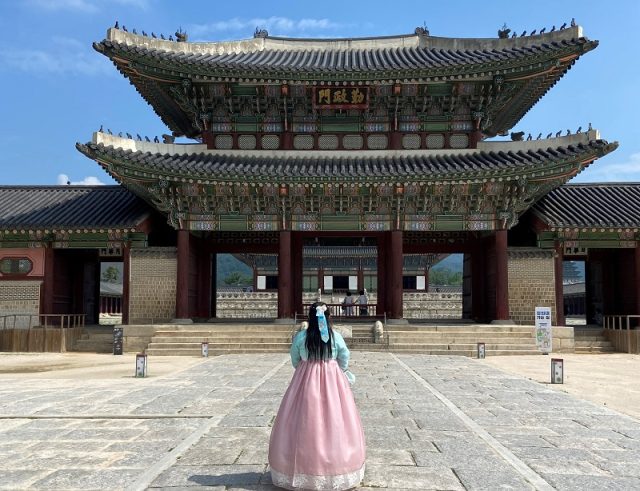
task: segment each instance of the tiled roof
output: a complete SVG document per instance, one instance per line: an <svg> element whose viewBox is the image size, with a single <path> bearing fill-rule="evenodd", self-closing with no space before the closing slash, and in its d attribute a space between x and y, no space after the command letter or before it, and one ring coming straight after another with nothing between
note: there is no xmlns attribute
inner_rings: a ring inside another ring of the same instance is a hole
<svg viewBox="0 0 640 491"><path fill-rule="evenodd" d="M557 51L583 46L585 50L594 49L597 43L582 37L567 40L547 41L541 39L540 43L519 47L505 47L498 49L448 49L424 47L419 46L324 49L270 49L224 52L220 53L167 51L142 45L134 45L107 39L94 44L95 49L109 56L117 54L146 58L152 61L174 65L193 66L205 71L210 70L277 72L301 72L322 74L328 72L377 72L393 70L440 69L471 65L483 65L489 63L503 64L513 60L532 58L549 55Z"/></svg>
<svg viewBox="0 0 640 491"><path fill-rule="evenodd" d="M640 183L599 183L597 184L570 184L562 186L552 191L534 205L533 210L544 222L553 227L640 227Z"/></svg>
<svg viewBox="0 0 640 491"><path fill-rule="evenodd" d="M226 179L251 178L387 178L395 176L421 178L459 177L472 178L491 172L527 170L540 165L569 160L576 161L582 156L596 158L615 149L616 143L609 143L604 140L593 140L586 143L525 151L517 149L517 143L505 151L452 151L445 153L426 152L387 154L361 152L331 156L325 154L298 152L272 152L264 156L233 154L228 155L211 152L175 155L126 150L97 143L77 144L77 149L89 157L102 162L109 161L141 169L145 172L186 177Z"/></svg>
<svg viewBox="0 0 640 491"><path fill-rule="evenodd" d="M65 227L74 228L133 228L147 217L151 209L145 202L121 186L0 186L0 229L8 230L15 229L33 229Z"/></svg>

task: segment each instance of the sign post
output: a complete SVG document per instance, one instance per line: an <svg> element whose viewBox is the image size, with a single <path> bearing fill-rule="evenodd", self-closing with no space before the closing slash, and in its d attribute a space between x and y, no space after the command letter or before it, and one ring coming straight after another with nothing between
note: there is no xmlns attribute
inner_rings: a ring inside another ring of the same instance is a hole
<svg viewBox="0 0 640 491"><path fill-rule="evenodd" d="M551 384L563 384L563 359L551 358Z"/></svg>
<svg viewBox="0 0 640 491"><path fill-rule="evenodd" d="M485 347L485 343L481 342L478 342L477 345L477 358L480 359L484 359L486 354Z"/></svg>
<svg viewBox="0 0 640 491"><path fill-rule="evenodd" d="M146 377L147 373L147 355L143 353L136 354L136 362L135 377Z"/></svg>
<svg viewBox="0 0 640 491"><path fill-rule="evenodd" d="M123 355L123 327L115 327L113 330L113 355Z"/></svg>
<svg viewBox="0 0 640 491"><path fill-rule="evenodd" d="M548 355L552 350L552 337L551 314L551 307L535 307L535 317L536 343L537 347L543 354Z"/></svg>

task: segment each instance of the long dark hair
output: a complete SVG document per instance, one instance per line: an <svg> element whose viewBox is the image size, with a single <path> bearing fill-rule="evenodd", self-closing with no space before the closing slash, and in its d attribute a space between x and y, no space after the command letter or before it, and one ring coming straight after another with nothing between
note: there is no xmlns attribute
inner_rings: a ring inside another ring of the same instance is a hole
<svg viewBox="0 0 640 491"><path fill-rule="evenodd" d="M333 335L331 325L330 314L328 308L325 312L325 316L328 324L329 339L326 343L322 341L320 331L317 315L316 307L327 305L322 302L316 302L310 306L308 321L308 326L306 334L305 346L310 360L322 360L332 358L332 341Z"/></svg>

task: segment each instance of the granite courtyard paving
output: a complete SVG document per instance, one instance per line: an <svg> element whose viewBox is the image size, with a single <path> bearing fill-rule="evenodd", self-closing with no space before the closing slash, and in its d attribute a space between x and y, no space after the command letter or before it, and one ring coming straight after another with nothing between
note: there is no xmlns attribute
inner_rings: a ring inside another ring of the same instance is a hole
<svg viewBox="0 0 640 491"><path fill-rule="evenodd" d="M205 486L221 489L273 490L266 463L270 427L293 371L286 354L230 355L206 359L150 358L150 377L137 379L122 370L122 358L103 355L104 369L76 368L72 376L62 377L59 372L6 370L11 361L2 353L0 365L0 489L183 489ZM497 489L640 489L640 421L599 404L592 403L540 383L496 369L486 362L466 358L357 352L352 357L353 370L358 377L354 391L367 437L367 469L361 489L429 489L452 490Z"/></svg>

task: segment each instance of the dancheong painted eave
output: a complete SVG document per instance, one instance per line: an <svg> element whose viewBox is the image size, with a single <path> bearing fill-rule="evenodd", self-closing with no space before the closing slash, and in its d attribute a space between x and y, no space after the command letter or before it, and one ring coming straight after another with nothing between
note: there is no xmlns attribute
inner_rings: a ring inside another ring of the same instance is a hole
<svg viewBox="0 0 640 491"><path fill-rule="evenodd" d="M484 114L483 133L488 136L504 133L514 126L567 71L581 55L597 47L598 42L584 37L580 25L563 30L537 35L505 39L465 38L443 38L423 34L355 39L296 39L265 37L236 41L204 43L176 42L138 35L116 29L109 29L105 40L93 44L95 49L109 58L175 134L198 137L206 126L200 119L212 119L213 108L191 105L189 101L212 92L232 93L243 85L247 88L288 85L358 85L382 88L397 84L420 86L419 94L440 94L443 85L450 85L448 95L456 97L457 84L474 85L468 102L478 114ZM252 100L250 105L261 106L260 102Z"/></svg>
<svg viewBox="0 0 640 491"><path fill-rule="evenodd" d="M614 150L619 144L600 139L596 130L590 132L564 137L527 142L480 142L478 149L415 151L368 151L364 152L332 151L307 152L303 151L225 151L207 150L205 145L170 145L142 142L100 133L94 134L93 142L76 145L79 151L100 163L119 181L137 177L142 180L159 178L178 180L194 179L205 182L221 181L298 182L305 180L359 182L392 182L396 180L442 180L525 179L543 182L553 179L568 179L594 160Z"/></svg>

